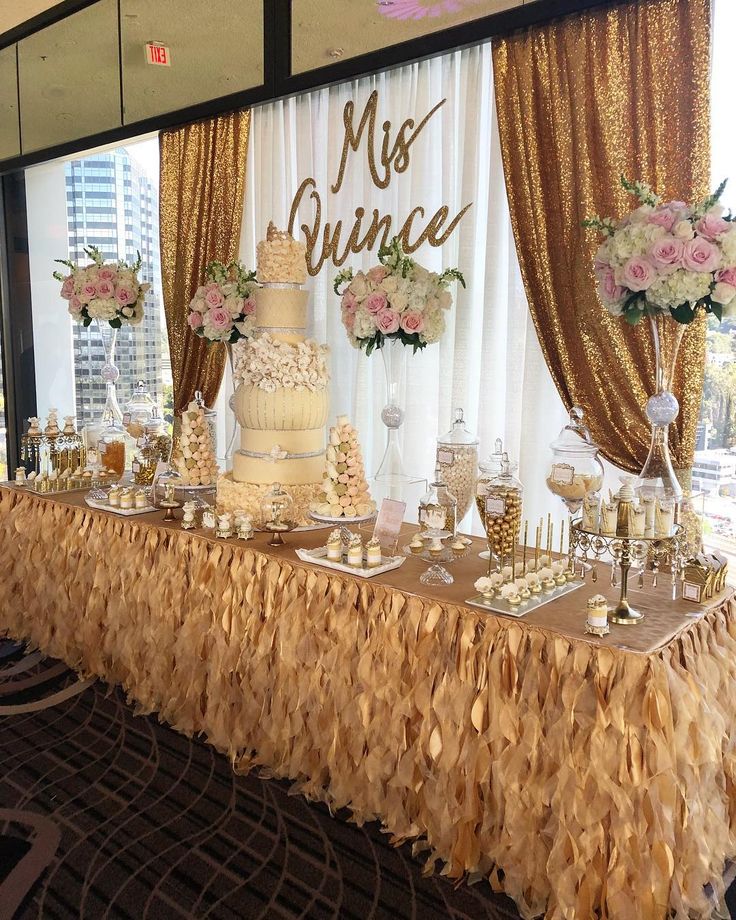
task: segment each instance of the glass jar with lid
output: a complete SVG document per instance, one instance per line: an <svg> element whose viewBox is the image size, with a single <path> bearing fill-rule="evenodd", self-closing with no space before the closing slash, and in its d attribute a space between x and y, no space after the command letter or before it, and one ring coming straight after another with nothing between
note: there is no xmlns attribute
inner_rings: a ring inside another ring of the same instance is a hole
<svg viewBox="0 0 736 920"><path fill-rule="evenodd" d="M138 441L132 465L133 478L136 484L143 485L150 485L153 481L156 469L159 463L168 463L171 457L172 445L172 440L167 430L165 420L158 415L158 408L154 406L154 412L150 419L145 423L143 435Z"/></svg>
<svg viewBox="0 0 736 920"><path fill-rule="evenodd" d="M459 407L455 412L455 418L452 428L437 440L436 463L440 469L443 480L457 501L457 522L462 521L472 504L475 492L478 464L478 440L467 428L465 424L463 410Z"/></svg>
<svg viewBox="0 0 736 920"><path fill-rule="evenodd" d="M96 449L100 464L104 471L113 472L119 478L123 478L127 465L127 457L130 447L130 437L122 426L110 415L106 424L101 430L96 445Z"/></svg>
<svg viewBox="0 0 736 920"><path fill-rule="evenodd" d="M428 490L419 501L418 518L421 530L447 531L451 536L455 535L457 523L457 502L455 496L450 492L446 483L442 477L441 467L438 463L435 472L435 479L430 484Z"/></svg>
<svg viewBox="0 0 736 920"><path fill-rule="evenodd" d="M600 492L603 482L604 470L599 455L599 447L592 439L590 432L583 422L583 411L578 407L573 407L570 411L568 424L562 429L558 437L550 445L553 456L546 480L549 490L560 498L572 514L579 511L587 494Z"/></svg>
<svg viewBox="0 0 736 920"><path fill-rule="evenodd" d="M510 461L507 454L502 453L501 471L495 475L479 481L476 491L476 505L487 536L490 552L498 568L502 567L510 558L518 541L522 518L523 488L521 482L513 475L518 465Z"/></svg>
<svg viewBox="0 0 736 920"><path fill-rule="evenodd" d="M123 425L133 439L137 441L144 436L146 425L157 411L157 405L151 396L145 381L138 380L130 399L125 405L122 419Z"/></svg>
<svg viewBox="0 0 736 920"><path fill-rule="evenodd" d="M284 489L280 483L275 482L267 492L261 503L262 528L274 533L290 531L295 526L294 515L294 502L291 495Z"/></svg>
<svg viewBox="0 0 736 920"><path fill-rule="evenodd" d="M180 473L169 464L153 478L152 494L151 492L152 504L157 508L168 508L178 505L176 493L183 487L183 481Z"/></svg>

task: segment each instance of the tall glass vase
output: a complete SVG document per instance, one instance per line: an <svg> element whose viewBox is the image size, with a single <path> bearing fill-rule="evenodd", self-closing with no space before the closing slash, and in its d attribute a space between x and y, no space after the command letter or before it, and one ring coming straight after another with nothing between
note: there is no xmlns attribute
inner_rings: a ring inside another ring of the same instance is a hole
<svg viewBox="0 0 736 920"><path fill-rule="evenodd" d="M229 424L233 426L229 438L227 435L228 424L226 422L226 445L224 459L225 470L231 469L235 442L239 426L235 411L235 391L237 388L234 375L235 365L234 346L231 344L226 344L227 351L233 391L229 398L228 405L232 412L232 416L229 420Z"/></svg>
<svg viewBox="0 0 736 920"><path fill-rule="evenodd" d="M120 376L120 372L114 362L115 356L115 349L119 330L111 327L107 322L100 320L95 320L103 345L105 360L100 375L106 386L106 401L103 413L103 420L108 421L112 418L118 423L122 423L123 417L117 398L116 383Z"/></svg>
<svg viewBox="0 0 736 920"><path fill-rule="evenodd" d="M682 498L682 489L673 467L669 451L668 430L679 414L679 403L671 390L676 360L685 327L664 313L649 318L655 353L655 392L647 402L646 414L652 426L649 454L637 482L639 495L669 499L679 503Z"/></svg>
<svg viewBox="0 0 736 920"><path fill-rule="evenodd" d="M404 468L400 442L400 429L404 421L405 415L403 404L402 390L406 369L407 347L398 339L385 339L380 350L384 365L387 391L386 402L381 413L381 418L387 430L384 455L375 477L376 481L393 486L398 486L417 481L415 477L407 475Z"/></svg>

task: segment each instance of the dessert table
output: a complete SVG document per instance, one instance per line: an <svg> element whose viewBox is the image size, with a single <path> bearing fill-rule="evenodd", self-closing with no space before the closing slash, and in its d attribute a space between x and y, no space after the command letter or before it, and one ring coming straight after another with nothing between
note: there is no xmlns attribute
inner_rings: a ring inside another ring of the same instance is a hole
<svg viewBox="0 0 736 920"><path fill-rule="evenodd" d="M708 917L723 888L724 861L736 854L736 609L730 589L704 607L670 599L667 577L656 591L631 592L646 613L646 621L600 638L583 633L587 597L594 592L616 594L604 578L515 620L466 605L486 564L477 557L481 541L452 566L454 585L424 587L417 579L428 563L410 556L400 569L366 580L300 562L293 550L323 544L326 530L290 534L284 547L269 547L266 534L246 543L163 523L161 512L126 519L86 507L82 494L36 495L9 485L0 488L0 632L28 641L82 672L121 685L141 713L153 712L186 734L202 733L241 770L259 767L268 774L292 779L300 793L349 810L357 821L379 819L396 842L410 840L452 878L484 876L515 900L523 916L633 918Z"/></svg>

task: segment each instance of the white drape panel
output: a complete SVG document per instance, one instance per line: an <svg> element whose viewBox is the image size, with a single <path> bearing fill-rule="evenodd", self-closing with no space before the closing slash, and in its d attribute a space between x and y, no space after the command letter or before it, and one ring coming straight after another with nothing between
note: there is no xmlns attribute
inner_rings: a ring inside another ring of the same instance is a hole
<svg viewBox="0 0 736 920"><path fill-rule="evenodd" d="M443 340L408 358L403 445L406 471L429 478L433 471L436 437L450 427L455 406L463 407L469 428L479 434L481 457L491 452L496 437L502 437L512 459L520 460L519 475L525 485L525 513L532 519L548 512L561 519L563 506L547 492L543 479L550 457L548 446L564 422L565 413L542 356L528 310L515 252L506 198L494 104L490 46L485 45L256 108L253 114L240 256L248 267L255 265L255 246L272 218L280 228L286 226L293 197L304 178L313 176L322 199L322 222L344 220L343 241L352 227L356 206L392 215L392 227L397 231L413 207L424 206L425 217L414 222L415 234L443 204L449 207L451 218L469 202L474 203L448 241L440 249L424 244L414 257L431 270L457 266L464 272L468 289L453 286L454 303ZM369 357L350 347L340 320L339 301L331 289L336 267L327 262L318 277L310 279L310 334L331 346L331 414L347 413L360 430L369 475L378 468L385 443L380 411L385 397L382 359L378 352ZM358 117L373 89L379 90L377 146L385 119L392 123L392 137L406 117L419 121L442 97L448 99L412 146L410 167L381 191L372 184L367 161L367 135L358 153L350 153L343 187L336 196L328 190L337 177L343 134L342 107L353 98ZM375 252L351 256L346 264L365 269L377 263ZM313 210L307 201L297 222L312 224ZM474 531L481 526L474 515Z"/></svg>

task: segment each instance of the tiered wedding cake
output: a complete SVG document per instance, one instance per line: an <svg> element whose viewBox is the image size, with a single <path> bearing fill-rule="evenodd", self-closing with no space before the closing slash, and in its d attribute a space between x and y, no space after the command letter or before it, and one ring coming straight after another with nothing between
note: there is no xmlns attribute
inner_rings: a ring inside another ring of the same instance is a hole
<svg viewBox="0 0 736 920"><path fill-rule="evenodd" d="M218 484L218 505L229 511L243 510L260 520L260 503L272 484L278 482L287 488L294 500L296 514L301 523L308 523L309 506L319 492L325 467L325 428L328 412L326 347L306 338L308 293L300 288L306 279L305 247L270 223L266 239L257 246L257 279L262 286L255 291L257 335L236 351L235 378L237 386L232 405L242 430L240 450L234 454L232 474L221 478Z"/></svg>

